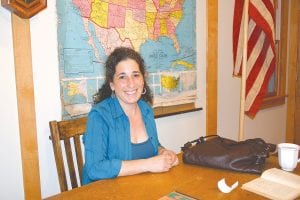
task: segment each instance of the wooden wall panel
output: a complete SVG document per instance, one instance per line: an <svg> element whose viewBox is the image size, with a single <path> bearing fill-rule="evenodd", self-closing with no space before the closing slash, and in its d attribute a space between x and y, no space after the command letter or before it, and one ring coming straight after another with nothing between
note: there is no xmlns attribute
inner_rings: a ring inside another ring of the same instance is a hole
<svg viewBox="0 0 300 200"><path fill-rule="evenodd" d="M218 0L206 0L207 6L207 47L206 51L207 51L206 83L207 87L206 95L207 97L206 102L206 135L210 135L217 134L217 87L218 81L217 83L218 71Z"/></svg>
<svg viewBox="0 0 300 200"><path fill-rule="evenodd" d="M13 40L14 54L15 70L16 82L17 98L18 110L19 126L21 147L22 165L23 175L24 193L25 199L36 200L41 200L40 182L37 139L34 94L34 90L32 70L31 50L30 27L30 21L27 19L23 19L12 13L12 24Z"/></svg>
<svg viewBox="0 0 300 200"><path fill-rule="evenodd" d="M288 22L289 28L289 33L288 37L289 45L288 54L289 52L289 58L287 63L288 69L288 90L287 107L286 130L286 142L294 142L295 136L295 104L296 78L295 73L296 75L297 57L297 34L298 30L297 17L298 0L292 0L288 1L282 1L283 5L290 3L289 24ZM287 8L285 9L288 9L288 5Z"/></svg>

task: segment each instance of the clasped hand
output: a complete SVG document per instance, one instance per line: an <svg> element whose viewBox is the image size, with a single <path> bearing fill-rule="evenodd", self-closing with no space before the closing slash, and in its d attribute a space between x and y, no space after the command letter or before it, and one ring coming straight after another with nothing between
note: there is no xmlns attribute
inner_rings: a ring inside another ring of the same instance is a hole
<svg viewBox="0 0 300 200"><path fill-rule="evenodd" d="M177 165L178 163L178 158L175 152L163 148L159 150L159 154L157 156L150 158L152 163L152 165L150 169L151 172L162 172L169 171L172 167Z"/></svg>

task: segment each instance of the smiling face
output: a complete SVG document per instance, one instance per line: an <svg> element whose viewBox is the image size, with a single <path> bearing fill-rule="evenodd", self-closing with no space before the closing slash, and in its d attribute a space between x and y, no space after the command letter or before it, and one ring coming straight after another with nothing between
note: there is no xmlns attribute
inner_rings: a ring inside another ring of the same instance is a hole
<svg viewBox="0 0 300 200"><path fill-rule="evenodd" d="M131 59L127 59L122 61L117 64L115 73L112 82L110 82L110 86L113 91L114 91L122 106L125 106L137 103L137 102L140 98L144 87L144 79L139 67L138 63L135 60Z"/></svg>

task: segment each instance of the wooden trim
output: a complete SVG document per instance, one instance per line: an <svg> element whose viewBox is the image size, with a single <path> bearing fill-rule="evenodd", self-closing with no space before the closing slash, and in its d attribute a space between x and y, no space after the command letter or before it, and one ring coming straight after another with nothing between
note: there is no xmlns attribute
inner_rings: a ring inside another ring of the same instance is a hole
<svg viewBox="0 0 300 200"><path fill-rule="evenodd" d="M181 114L190 112L199 111L203 109L201 108L196 108L194 103L188 103L186 104L181 104L174 106L167 106L154 108L154 112L155 118L158 118L170 116L178 114Z"/></svg>
<svg viewBox="0 0 300 200"><path fill-rule="evenodd" d="M218 71L218 0L206 0L207 6L207 52L206 83L207 87L206 96L207 96L206 101L206 135L210 135L217 134L217 87L218 81L217 83Z"/></svg>
<svg viewBox="0 0 300 200"><path fill-rule="evenodd" d="M299 0L291 0L290 10L289 35L289 40L287 41L290 41L289 48L288 53L289 51L289 61L287 65L288 67L288 91L287 108L286 129L286 142L294 142L295 138L295 124L294 126L295 118L295 100L296 78L295 73L296 75L297 59L297 47L298 43L297 38L298 31L297 14L298 4Z"/></svg>
<svg viewBox="0 0 300 200"><path fill-rule="evenodd" d="M280 96L284 96L286 93L286 74L288 67L288 61L287 63L288 55L288 41L289 20L289 16L288 18L289 12L289 1L283 0L281 0L281 18L280 37L279 56L279 62L278 64L279 66L277 70L281 70L277 72L280 76L277 85L278 85L277 89L278 88L277 94L280 98Z"/></svg>
<svg viewBox="0 0 300 200"><path fill-rule="evenodd" d="M40 180L39 170L38 149L37 140L35 111L34 94L34 90L32 70L30 28L30 21L27 19L23 19L12 13L12 27L13 39L14 55L15 69L16 83L17 99L18 109L19 127L21 147L22 165L23 174L24 194L25 199L37 200L41 199Z"/></svg>

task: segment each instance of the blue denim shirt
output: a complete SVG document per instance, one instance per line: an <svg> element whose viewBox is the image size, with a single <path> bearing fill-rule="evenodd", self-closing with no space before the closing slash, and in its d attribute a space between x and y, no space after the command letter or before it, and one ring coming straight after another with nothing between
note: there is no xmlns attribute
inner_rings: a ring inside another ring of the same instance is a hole
<svg viewBox="0 0 300 200"><path fill-rule="evenodd" d="M85 152L85 162L82 173L83 177L83 184L87 184L96 180L112 178L117 177L121 168L121 164L122 160L132 160L130 133L130 126L128 117L125 114L117 98L107 98L93 107L88 116L86 135L83 136L83 140ZM139 100L138 103L148 136L155 149L155 154L157 156L159 143L157 135L157 131L153 111L149 104L142 100Z"/></svg>

